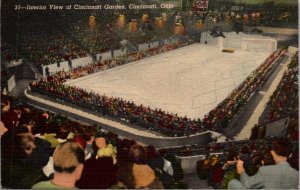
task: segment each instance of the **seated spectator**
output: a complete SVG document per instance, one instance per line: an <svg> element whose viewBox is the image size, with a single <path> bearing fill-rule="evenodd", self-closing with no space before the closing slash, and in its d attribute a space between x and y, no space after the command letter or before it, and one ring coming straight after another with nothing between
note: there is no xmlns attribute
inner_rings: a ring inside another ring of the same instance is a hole
<svg viewBox="0 0 300 190"><path fill-rule="evenodd" d="M210 163L211 167L208 175L208 185L216 189L220 188L224 174L224 171L221 164L220 159L218 156L215 155L210 158Z"/></svg>
<svg viewBox="0 0 300 190"><path fill-rule="evenodd" d="M133 163L128 161L124 161L124 159L122 162L118 164L117 179L117 180L116 184L113 185L109 188L112 189L134 189L134 178L132 170L133 168Z"/></svg>
<svg viewBox="0 0 300 190"><path fill-rule="evenodd" d="M3 98L3 100L1 102L1 120L4 124L5 128L9 129L14 127L18 126L21 115L21 111L16 107L11 106L11 103L9 99L7 98Z"/></svg>
<svg viewBox="0 0 300 190"><path fill-rule="evenodd" d="M162 149L159 151L160 156L163 158L164 162L163 171L167 172L169 175L173 176L174 174L174 172L172 164L169 160L166 159L167 154L166 150Z"/></svg>
<svg viewBox="0 0 300 190"><path fill-rule="evenodd" d="M201 160L197 161L197 167L196 165L198 177L202 180L207 179L210 166L209 159L208 158Z"/></svg>
<svg viewBox="0 0 300 190"><path fill-rule="evenodd" d="M86 141L85 154L90 156L94 155L93 144L95 139L95 135L89 131L87 133L86 131L85 137Z"/></svg>
<svg viewBox="0 0 300 190"><path fill-rule="evenodd" d="M238 175L236 169L236 165L238 154L234 150L230 150L227 156L227 160L225 164L223 166L224 174L224 178L221 185L221 188L227 189L228 188L228 184L230 180L238 178Z"/></svg>
<svg viewBox="0 0 300 190"><path fill-rule="evenodd" d="M23 124L23 127L27 127L30 133L32 133L33 136L34 134L34 140L36 147L33 151L31 156L30 159L27 159L27 163L37 168L38 168L42 169L48 162L49 158L53 155L54 150L55 149L51 148L51 144L49 142L37 135L38 131L35 127L34 125L29 125Z"/></svg>
<svg viewBox="0 0 300 190"><path fill-rule="evenodd" d="M88 154L85 150L86 146L86 142L82 135L80 134L75 134L73 138L72 137L72 142L74 142L80 145L81 145L81 146L84 150L85 156L85 160L87 160L92 156Z"/></svg>
<svg viewBox="0 0 300 190"><path fill-rule="evenodd" d="M106 189L110 187L115 184L116 184L116 176L117 168L115 164L114 163L114 159L112 154L110 153L113 153L113 147L110 151L111 144L110 144L106 146L106 142L104 138L100 137L101 138L96 138L96 145L97 145L99 149L96 156L92 156L91 158L87 160L84 166L81 179L77 181L76 186L80 188L87 189Z"/></svg>
<svg viewBox="0 0 300 190"><path fill-rule="evenodd" d="M273 140L272 144L271 153L276 164L277 165L273 165L265 166L261 167L256 175L250 177L246 173L243 164L245 163L241 160L237 160L237 171L240 176L240 181L235 179L231 180L228 185L228 189L247 189L254 188L277 189L297 189L299 180L299 172L290 166L287 160L291 153L291 147L290 142L284 139Z"/></svg>
<svg viewBox="0 0 300 190"><path fill-rule="evenodd" d="M53 157L54 171L55 169L54 177L52 180L39 182L40 183L34 184L32 188L44 188L42 189L49 188L75 188L75 183L80 179L84 165L84 159L85 157L84 152L82 148L79 144L72 142L68 142L62 144L58 146L54 152Z"/></svg>
<svg viewBox="0 0 300 190"><path fill-rule="evenodd" d="M163 170L164 162L163 158L161 157L160 156L155 149L154 146L150 145L146 147L147 155L147 163L153 170L157 169L158 170Z"/></svg>
<svg viewBox="0 0 300 190"><path fill-rule="evenodd" d="M162 189L164 188L160 181L156 178L155 173L146 163L147 158L146 157L146 152L144 148L140 145L133 145L130 149L129 154L133 162L132 170L134 179L134 188L143 188L158 189Z"/></svg>
<svg viewBox="0 0 300 190"><path fill-rule="evenodd" d="M155 174L159 179L162 183L165 188L169 188L173 181L173 177L165 171L164 170L164 159L160 156L152 145L150 145L146 147L147 155L147 164L154 170Z"/></svg>

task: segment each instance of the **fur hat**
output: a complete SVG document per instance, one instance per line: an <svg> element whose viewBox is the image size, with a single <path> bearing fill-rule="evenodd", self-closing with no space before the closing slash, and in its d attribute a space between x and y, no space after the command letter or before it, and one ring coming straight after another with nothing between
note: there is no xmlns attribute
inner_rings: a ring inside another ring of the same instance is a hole
<svg viewBox="0 0 300 190"><path fill-rule="evenodd" d="M134 164L133 167L133 174L135 181L135 188L143 188L149 186L155 179L155 174L153 170L147 165L138 164Z"/></svg>

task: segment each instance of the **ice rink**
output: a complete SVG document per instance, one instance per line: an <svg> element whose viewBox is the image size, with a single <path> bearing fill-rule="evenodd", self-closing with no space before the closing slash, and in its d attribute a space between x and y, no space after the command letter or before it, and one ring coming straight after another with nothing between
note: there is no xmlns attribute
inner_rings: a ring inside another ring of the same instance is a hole
<svg viewBox="0 0 300 190"><path fill-rule="evenodd" d="M244 52L240 50L230 53L223 53L217 45L195 44L189 46L158 55L103 71L67 82L68 84L86 89L88 91L92 91L102 95L104 94L108 96L118 97L153 108L160 108L168 112L176 113L182 116L186 115L191 118L201 118L216 106L220 102L226 98L236 87L271 54L271 52Z"/></svg>

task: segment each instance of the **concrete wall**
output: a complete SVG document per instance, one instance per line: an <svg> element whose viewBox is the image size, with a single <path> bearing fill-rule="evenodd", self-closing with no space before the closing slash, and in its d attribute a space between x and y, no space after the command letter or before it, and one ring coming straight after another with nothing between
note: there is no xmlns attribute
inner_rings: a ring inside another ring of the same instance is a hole
<svg viewBox="0 0 300 190"><path fill-rule="evenodd" d="M201 160L205 158L205 155L195 155L197 156L181 157L176 157L179 162L180 163L182 168L185 174L186 173L196 173L196 167L197 161Z"/></svg>

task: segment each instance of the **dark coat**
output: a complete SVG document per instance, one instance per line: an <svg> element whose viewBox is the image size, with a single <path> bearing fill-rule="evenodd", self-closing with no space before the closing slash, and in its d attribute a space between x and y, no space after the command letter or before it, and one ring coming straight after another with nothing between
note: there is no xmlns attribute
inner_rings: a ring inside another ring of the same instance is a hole
<svg viewBox="0 0 300 190"><path fill-rule="evenodd" d="M117 179L116 181L117 167L113 163L113 159L110 157L102 157L97 159L93 157L91 158L85 162L83 171L80 180L76 182L76 187L86 189L106 189L110 187L115 184L116 184Z"/></svg>
<svg viewBox="0 0 300 190"><path fill-rule="evenodd" d="M41 181L47 180L47 177L44 175L42 170L40 169L35 168L30 165L26 164L21 160L12 160L2 159L1 162L1 184L3 188L22 189L29 189L35 184Z"/></svg>

